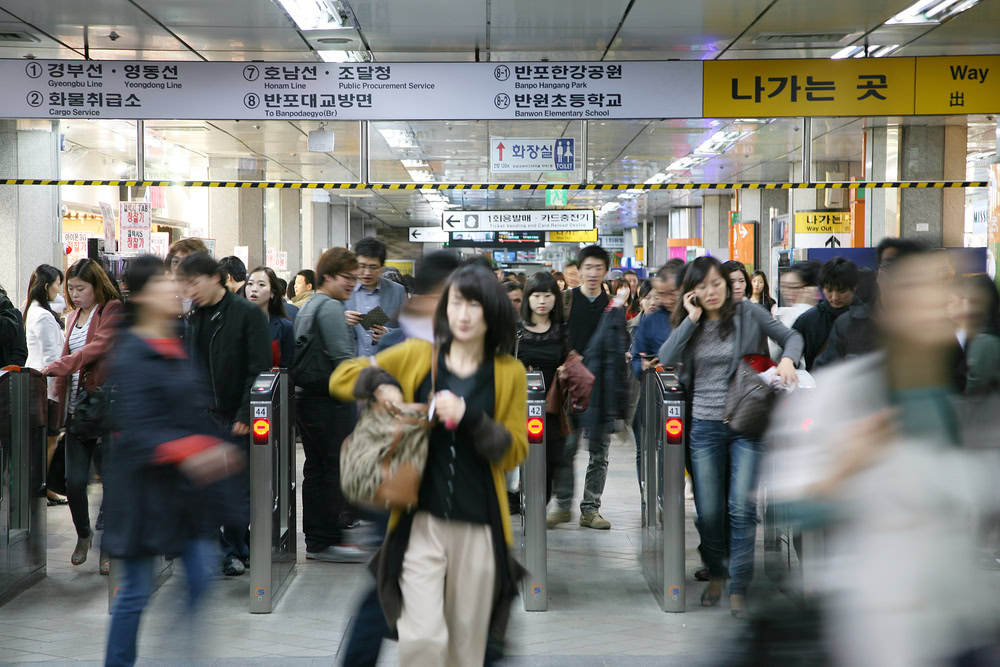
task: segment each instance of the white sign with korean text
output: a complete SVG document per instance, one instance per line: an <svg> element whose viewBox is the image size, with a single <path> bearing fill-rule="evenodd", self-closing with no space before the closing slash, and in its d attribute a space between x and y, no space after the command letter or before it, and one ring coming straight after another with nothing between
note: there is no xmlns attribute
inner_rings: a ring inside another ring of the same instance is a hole
<svg viewBox="0 0 1000 667"><path fill-rule="evenodd" d="M576 141L572 138L491 138L491 150L490 169L494 172L529 172L574 171Z"/></svg>
<svg viewBox="0 0 1000 667"><path fill-rule="evenodd" d="M442 211L442 228L446 231L560 231L589 230L594 228L595 215L592 209L574 210L484 211Z"/></svg>
<svg viewBox="0 0 1000 667"><path fill-rule="evenodd" d="M151 253L151 240L152 208L150 202L121 202L119 214L120 235L119 254L124 257L133 257Z"/></svg>
<svg viewBox="0 0 1000 667"><path fill-rule="evenodd" d="M151 254L155 255L161 258L165 258L168 252L170 243L170 234L166 232L153 232L151 235Z"/></svg>
<svg viewBox="0 0 1000 667"><path fill-rule="evenodd" d="M86 258L88 253L88 239L93 237L92 234L84 232L63 232L63 240L69 251L67 254L67 261L70 265L80 259Z"/></svg>
<svg viewBox="0 0 1000 667"><path fill-rule="evenodd" d="M116 222L113 208L110 203L103 202L99 202L103 223L103 227L106 252L115 252L116 228Z"/></svg>
<svg viewBox="0 0 1000 667"><path fill-rule="evenodd" d="M279 271L288 271L288 251L276 251L276 264L275 269Z"/></svg>
<svg viewBox="0 0 1000 667"><path fill-rule="evenodd" d="M0 102L0 117L17 118L214 119L281 120L438 120L587 119L696 118L702 115L703 64L699 61L652 62L418 63L277 63L124 61L0 60L0 72L6 91ZM409 129L382 129L391 146L400 147Z"/></svg>
<svg viewBox="0 0 1000 667"><path fill-rule="evenodd" d="M602 235L599 236L598 245L606 249L624 249L624 236L618 235L610 236Z"/></svg>
<svg viewBox="0 0 1000 667"><path fill-rule="evenodd" d="M448 243L450 240L449 233L442 228L434 227L409 227L408 241L415 243Z"/></svg>
<svg viewBox="0 0 1000 667"><path fill-rule="evenodd" d="M267 247L265 255L265 265L273 269L277 269L277 255L276 250L272 247Z"/></svg>

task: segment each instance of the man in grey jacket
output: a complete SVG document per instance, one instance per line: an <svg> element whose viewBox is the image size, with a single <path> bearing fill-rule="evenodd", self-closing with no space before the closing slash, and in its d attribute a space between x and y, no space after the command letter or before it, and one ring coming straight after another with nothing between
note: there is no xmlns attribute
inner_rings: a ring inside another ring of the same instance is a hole
<svg viewBox="0 0 1000 667"><path fill-rule="evenodd" d="M379 307L393 324L399 310L407 298L404 286L382 277L382 272L387 256L386 246L383 242L373 237L367 237L360 240L355 247L358 263L359 281L345 305L347 323L352 326L356 340L356 356L371 356L376 353L379 341L392 328L388 322L384 324L369 323L364 327L364 318L370 312Z"/></svg>

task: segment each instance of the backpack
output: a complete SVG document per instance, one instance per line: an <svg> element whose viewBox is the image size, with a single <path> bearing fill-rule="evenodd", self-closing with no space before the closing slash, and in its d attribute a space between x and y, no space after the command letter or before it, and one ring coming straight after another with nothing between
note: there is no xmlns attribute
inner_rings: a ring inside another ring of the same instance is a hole
<svg viewBox="0 0 1000 667"><path fill-rule="evenodd" d="M326 351L322 336L318 328L320 311L323 306L321 302L317 302L316 310L309 330L298 336L295 341L295 351L293 361L289 369L295 386L302 387L308 392L314 394L328 395L330 378L334 370L334 365Z"/></svg>

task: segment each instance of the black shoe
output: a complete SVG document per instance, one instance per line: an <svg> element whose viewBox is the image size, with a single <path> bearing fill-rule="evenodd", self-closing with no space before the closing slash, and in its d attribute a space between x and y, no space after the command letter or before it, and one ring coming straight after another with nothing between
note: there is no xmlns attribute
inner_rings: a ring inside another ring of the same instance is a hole
<svg viewBox="0 0 1000 667"><path fill-rule="evenodd" d="M360 520L356 519L350 519L338 525L340 530L352 530L356 529L362 525Z"/></svg>
<svg viewBox="0 0 1000 667"><path fill-rule="evenodd" d="M239 558L231 557L223 565L223 574L226 576L242 576L245 572L245 567Z"/></svg>
<svg viewBox="0 0 1000 667"><path fill-rule="evenodd" d="M696 581L707 582L711 580L709 569L708 567L703 567L695 572L694 577Z"/></svg>

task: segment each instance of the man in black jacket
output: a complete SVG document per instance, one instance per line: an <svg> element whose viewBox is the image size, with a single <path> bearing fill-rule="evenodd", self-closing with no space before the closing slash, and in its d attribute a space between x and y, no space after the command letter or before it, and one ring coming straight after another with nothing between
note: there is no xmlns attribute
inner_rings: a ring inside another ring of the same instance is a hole
<svg viewBox="0 0 1000 667"><path fill-rule="evenodd" d="M249 404L251 387L258 374L271 369L272 353L268 322L262 312L245 299L235 296L227 290L219 264L206 253L195 253L184 259L176 271L195 307L188 317L186 342L193 361L209 382L213 399L212 417L232 435L234 443L240 445L249 459L250 408ZM220 540L223 552L223 572L229 577L243 574L250 558L247 540L249 530L249 478L245 471L234 478L234 497L238 499L236 507L229 513L232 518L222 529Z"/></svg>
<svg viewBox="0 0 1000 667"><path fill-rule="evenodd" d="M858 282L858 269L854 262L845 258L837 257L826 262L820 272L819 281L825 299L797 318L792 327L801 333L805 342L804 360L808 371L813 370L815 359L823 352L835 322L841 315L845 314L855 301L855 292Z"/></svg>
<svg viewBox="0 0 1000 667"><path fill-rule="evenodd" d="M28 354L26 340L26 334L21 313L13 306L4 289L0 286L0 367L11 365L22 366L26 363Z"/></svg>

